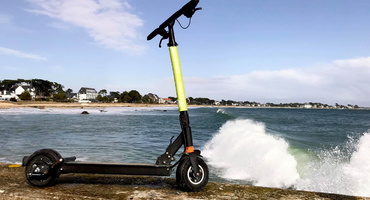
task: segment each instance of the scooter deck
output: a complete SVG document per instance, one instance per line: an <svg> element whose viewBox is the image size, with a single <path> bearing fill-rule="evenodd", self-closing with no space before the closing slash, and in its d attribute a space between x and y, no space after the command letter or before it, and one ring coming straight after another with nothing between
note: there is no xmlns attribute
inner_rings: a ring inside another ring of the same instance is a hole
<svg viewBox="0 0 370 200"><path fill-rule="evenodd" d="M77 173L100 174L111 174L134 175L141 175L162 176L171 176L172 166L170 165L156 165L152 164L134 163L121 163L99 162L80 162L72 161L70 162L64 162L61 168L60 172L64 174L71 173Z"/></svg>

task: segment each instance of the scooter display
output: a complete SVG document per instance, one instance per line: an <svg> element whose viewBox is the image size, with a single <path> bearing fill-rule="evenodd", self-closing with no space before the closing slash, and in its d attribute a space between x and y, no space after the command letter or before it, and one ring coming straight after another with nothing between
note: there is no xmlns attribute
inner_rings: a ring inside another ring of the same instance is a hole
<svg viewBox="0 0 370 200"><path fill-rule="evenodd" d="M25 173L28 183L34 186L41 187L50 186L56 184L60 175L71 173L98 174L144 175L149 176L170 176L176 165L176 183L183 189L187 191L200 191L208 184L209 173L207 165L201 155L200 151L194 149L193 142L192 131L190 126L188 110L178 50L175 38L174 27L176 20L183 15L190 19L196 11L202 9L197 7L199 0L191 0L172 15L157 28L147 36L147 40L151 40L158 35L162 37L160 41L160 46L163 40L168 39L168 43L178 103L179 117L181 132L173 142L171 138L171 141L163 154L159 156L154 164L132 163L85 162L76 161L76 157L70 157L64 158L56 151L52 149L42 149L35 152L32 155L23 157L22 165L25 166ZM175 159L176 154L182 146L185 148L180 159L173 164L171 164Z"/></svg>

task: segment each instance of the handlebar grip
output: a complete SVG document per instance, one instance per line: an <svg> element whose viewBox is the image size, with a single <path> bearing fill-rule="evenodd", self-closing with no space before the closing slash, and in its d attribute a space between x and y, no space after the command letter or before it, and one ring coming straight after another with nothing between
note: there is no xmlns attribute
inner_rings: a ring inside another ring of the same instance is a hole
<svg viewBox="0 0 370 200"><path fill-rule="evenodd" d="M147 37L147 39L148 41L154 38L158 33L158 28L156 29L150 33Z"/></svg>

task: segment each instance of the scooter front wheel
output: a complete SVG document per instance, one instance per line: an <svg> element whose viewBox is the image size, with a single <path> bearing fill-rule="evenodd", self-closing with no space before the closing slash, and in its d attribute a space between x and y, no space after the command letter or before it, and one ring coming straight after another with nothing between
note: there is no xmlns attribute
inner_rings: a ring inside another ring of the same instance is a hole
<svg viewBox="0 0 370 200"><path fill-rule="evenodd" d="M42 149L35 152L35 153L30 156L29 160L26 165L25 174L28 181L31 185L38 187L44 187L54 185L57 181L60 175L56 170L51 168L52 164L54 163L61 158L60 154L55 151L51 149Z"/></svg>
<svg viewBox="0 0 370 200"><path fill-rule="evenodd" d="M185 157L180 163L178 167L177 166L176 176L177 184L184 189L188 191L193 191L195 192L200 191L205 187L208 182L209 174L208 167L202 158L198 157L197 160L198 165L200 174L196 176L192 167L191 164L189 157Z"/></svg>

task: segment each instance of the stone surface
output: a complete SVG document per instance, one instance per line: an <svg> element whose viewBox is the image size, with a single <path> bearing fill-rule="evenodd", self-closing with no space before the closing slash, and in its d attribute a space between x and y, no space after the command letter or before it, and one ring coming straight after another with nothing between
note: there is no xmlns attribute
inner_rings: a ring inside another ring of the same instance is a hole
<svg viewBox="0 0 370 200"><path fill-rule="evenodd" d="M308 192L284 189L269 188L241 185L218 183L209 183L203 191L195 193L182 191L176 187L176 181L171 178L134 176L112 175L80 175L70 174L61 176L57 185L45 188L38 188L30 186L27 182L24 173L25 168L7 164L0 164L0 199L270 199L295 200L299 199L306 200L318 200L325 199L342 200L369 199L369 198L348 196L322 193Z"/></svg>

